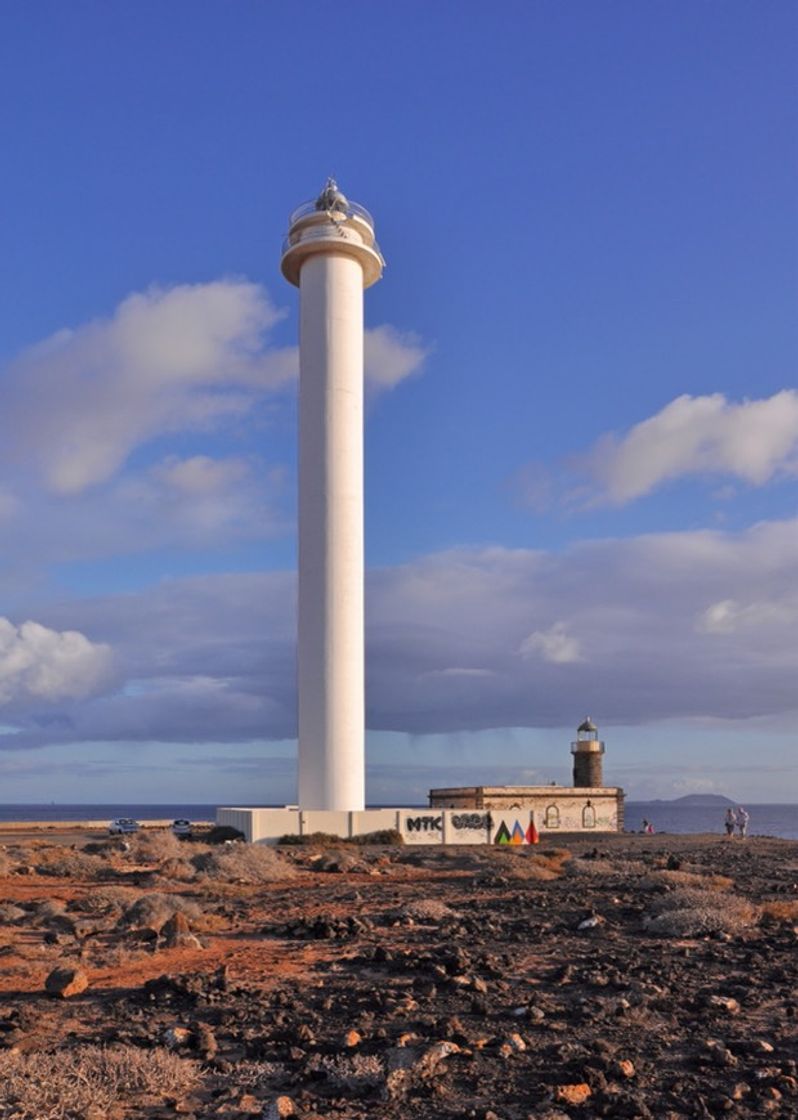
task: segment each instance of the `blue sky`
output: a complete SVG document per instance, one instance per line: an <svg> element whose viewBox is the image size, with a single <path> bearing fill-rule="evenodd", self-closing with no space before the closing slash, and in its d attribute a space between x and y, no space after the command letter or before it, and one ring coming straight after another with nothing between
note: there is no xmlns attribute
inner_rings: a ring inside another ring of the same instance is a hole
<svg viewBox="0 0 798 1120"><path fill-rule="evenodd" d="M798 800L795 728L798 717L798 390L795 8L791 3L399 3L103 3L8 5L0 18L0 241L0 800L275 801L294 798L293 572L295 560L296 294L278 274L287 214L334 173L347 193L373 211L388 270L367 296L367 600L369 799L422 800L429 785L485 780L567 781L572 730L589 711L607 740L606 777L640 798L713 789L747 801Z"/></svg>

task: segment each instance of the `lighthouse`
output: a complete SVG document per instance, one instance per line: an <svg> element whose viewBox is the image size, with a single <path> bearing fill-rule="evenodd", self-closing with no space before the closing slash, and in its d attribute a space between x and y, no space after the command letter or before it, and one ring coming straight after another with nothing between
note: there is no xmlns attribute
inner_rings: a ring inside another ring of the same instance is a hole
<svg viewBox="0 0 798 1120"><path fill-rule="evenodd" d="M602 759L605 749L604 743L598 738L598 728L588 716L577 728L577 739L570 745L573 758L573 786L583 788L603 787Z"/></svg>
<svg viewBox="0 0 798 1120"><path fill-rule="evenodd" d="M367 210L347 199L330 178L319 196L291 213L281 261L282 274L300 291L299 472L297 681L298 685L298 801L301 810L363 810L365 801L364 587L363 455L364 291L381 278L384 262L375 239L374 222Z"/></svg>

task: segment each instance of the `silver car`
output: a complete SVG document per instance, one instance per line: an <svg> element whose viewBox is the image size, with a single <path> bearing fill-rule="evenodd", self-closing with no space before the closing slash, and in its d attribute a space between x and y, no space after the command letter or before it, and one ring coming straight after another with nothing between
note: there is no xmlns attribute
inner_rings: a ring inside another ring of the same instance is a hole
<svg viewBox="0 0 798 1120"><path fill-rule="evenodd" d="M140 827L139 823L135 820L131 818L117 818L110 823L109 828L109 834L114 835L118 835L134 833L138 832Z"/></svg>

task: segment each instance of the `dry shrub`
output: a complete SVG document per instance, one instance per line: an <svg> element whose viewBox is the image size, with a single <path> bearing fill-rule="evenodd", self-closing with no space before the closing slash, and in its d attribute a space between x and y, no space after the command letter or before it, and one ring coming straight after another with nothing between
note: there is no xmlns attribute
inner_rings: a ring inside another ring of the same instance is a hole
<svg viewBox="0 0 798 1120"><path fill-rule="evenodd" d="M435 923L454 916L454 912L444 903L439 900L426 898L409 901L399 912L401 917L424 923L424 922Z"/></svg>
<svg viewBox="0 0 798 1120"><path fill-rule="evenodd" d="M134 863L147 864L158 864L168 860L181 860L185 858L185 854L187 841L180 841L171 831L164 829L156 829L151 831L141 832L135 835L130 842L130 850L126 858Z"/></svg>
<svg viewBox="0 0 798 1120"><path fill-rule="evenodd" d="M308 846L322 848L340 847L344 843L348 843L346 839L334 834L322 832L315 832L306 834L285 834L278 841L278 846Z"/></svg>
<svg viewBox="0 0 798 1120"><path fill-rule="evenodd" d="M718 893L714 890L689 888L674 891L659 898L653 908L654 914L644 920L647 932L660 936L683 937L722 933L736 935L753 926L759 918L759 910L747 900L738 896Z"/></svg>
<svg viewBox="0 0 798 1120"><path fill-rule="evenodd" d="M537 881L550 881L561 876L565 867L565 862L571 860L571 853L562 849L534 849L528 846L512 846L508 845L490 849L491 853L502 861L501 874L513 878L519 878Z"/></svg>
<svg viewBox="0 0 798 1120"><path fill-rule="evenodd" d="M266 1060L242 1060L235 1063L235 1082L238 1089L256 1093L262 1093L273 1088L276 1082L279 1085L286 1077L286 1069L284 1065Z"/></svg>
<svg viewBox="0 0 798 1120"><path fill-rule="evenodd" d="M108 886L98 890L94 890L70 902L67 908L70 912L75 912L92 916L97 915L102 916L120 912L138 898L138 892L131 888L112 886Z"/></svg>
<svg viewBox="0 0 798 1120"><path fill-rule="evenodd" d="M761 907L761 911L763 919L778 922L794 922L798 920L798 900L774 900L763 903Z"/></svg>
<svg viewBox="0 0 798 1120"><path fill-rule="evenodd" d="M562 873L561 869L552 867L545 861L538 861L533 855L522 859L513 861L503 868L501 873L509 879L533 882L547 882L559 879Z"/></svg>
<svg viewBox="0 0 798 1120"><path fill-rule="evenodd" d="M173 858L169 858L160 864L157 874L156 879L162 881L168 882L173 881L184 882L188 882L194 879L196 873L195 868L189 859Z"/></svg>
<svg viewBox="0 0 798 1120"><path fill-rule="evenodd" d="M571 860L565 869L566 874L570 876L600 876L615 874L615 869L613 864L610 860L601 858L595 858L588 859L580 858Z"/></svg>
<svg viewBox="0 0 798 1120"><path fill-rule="evenodd" d="M6 925L15 923L23 919L27 916L27 912L13 903L0 903L0 924Z"/></svg>
<svg viewBox="0 0 798 1120"><path fill-rule="evenodd" d="M640 887L645 890L667 889L673 887L683 889L693 888L703 890L712 890L720 892L731 890L734 885L733 880L724 876L713 874L703 874L682 870L671 870L663 869L651 872L639 883Z"/></svg>
<svg viewBox="0 0 798 1120"><path fill-rule="evenodd" d="M262 845L236 844L231 846L214 850L194 856L191 861L200 878L224 882L248 884L258 884L296 877L298 873L296 869L281 858L279 854L270 848Z"/></svg>
<svg viewBox="0 0 798 1120"><path fill-rule="evenodd" d="M63 900L56 898L42 900L34 903L33 907L32 916L33 923L37 925L45 924L57 916L63 915L66 909L66 904Z"/></svg>
<svg viewBox="0 0 798 1120"><path fill-rule="evenodd" d="M216 845L222 844L233 841L241 841L245 840L244 834L239 830L227 825L217 825L204 832L202 838L205 843Z"/></svg>
<svg viewBox="0 0 798 1120"><path fill-rule="evenodd" d="M0 850L0 877L7 877L11 872L13 865L12 861L8 853L4 850Z"/></svg>
<svg viewBox="0 0 798 1120"><path fill-rule="evenodd" d="M141 896L133 903L125 909L117 924L120 929L152 929L158 931L177 912L181 913L190 921L198 919L201 915L201 910L197 904L178 895L153 892Z"/></svg>
<svg viewBox="0 0 798 1120"><path fill-rule="evenodd" d="M375 1055L366 1055L356 1054L351 1057L345 1056L314 1055L309 1062L307 1067L310 1072L323 1074L334 1089L352 1092L367 1091L381 1084L385 1075L385 1068L381 1059Z"/></svg>
<svg viewBox="0 0 798 1120"><path fill-rule="evenodd" d="M552 861L559 865L566 863L574 858L573 854L569 849L545 846L545 847L536 848L536 857Z"/></svg>
<svg viewBox="0 0 798 1120"><path fill-rule="evenodd" d="M36 1053L0 1052L0 1115L18 1120L81 1120L89 1108L108 1114L120 1105L130 1106L132 1098L144 1094L164 1098L184 1095L197 1085L200 1075L198 1063L180 1058L161 1048L146 1051L129 1046L99 1047L92 1044L54 1054Z"/></svg>
<svg viewBox="0 0 798 1120"><path fill-rule="evenodd" d="M358 835L352 837L352 843L361 846L368 846L372 845L383 846L400 846L404 845L404 840L400 832L395 829L384 829Z"/></svg>
<svg viewBox="0 0 798 1120"><path fill-rule="evenodd" d="M113 871L103 857L87 854L81 851L61 850L46 853L41 862L36 865L37 874L54 877L87 880L98 880L113 875Z"/></svg>

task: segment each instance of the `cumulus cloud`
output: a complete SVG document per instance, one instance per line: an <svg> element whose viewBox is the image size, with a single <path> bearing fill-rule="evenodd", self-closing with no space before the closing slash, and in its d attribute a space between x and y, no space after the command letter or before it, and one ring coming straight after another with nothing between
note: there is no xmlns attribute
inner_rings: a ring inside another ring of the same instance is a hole
<svg viewBox="0 0 798 1120"><path fill-rule="evenodd" d="M694 397L685 394L672 401L656 414L637 424L623 435L608 434L600 438L588 454L575 462L576 467L588 474L599 489L598 500L620 505L649 493L663 483L691 475L728 475L752 486L761 486L777 476L793 475L798 472L798 390L783 390L766 399L732 402L721 394Z"/></svg>
<svg viewBox="0 0 798 1120"><path fill-rule="evenodd" d="M221 420L247 411L256 392L277 387L293 376L294 354L264 350L265 334L281 317L261 288L245 281L224 280L211 283L152 290L125 298L110 318L60 332L19 355L6 372L4 389L5 405L0 421L0 439L6 456L35 468L50 491L72 495L113 476L137 446L161 434L213 426Z"/></svg>
<svg viewBox="0 0 798 1120"><path fill-rule="evenodd" d="M763 523L745 532L700 531L588 542L558 553L494 548L445 552L369 573L367 588L367 699L369 728L423 734L515 727L563 727L591 711L603 724L637 724L666 719L741 720L784 717L797 710L798 521ZM125 688L70 704L66 720L40 723L35 696L15 719L20 734L0 737L2 748L66 740L216 742L288 738L295 734L295 586L293 573L236 573L170 581L140 592L49 605L41 620L54 630L80 629L112 647Z"/></svg>
<svg viewBox="0 0 798 1120"><path fill-rule="evenodd" d="M0 618L0 705L49 702L88 697L109 683L112 651L107 644L91 642L83 633L75 631L59 632L29 620L17 627L6 618Z"/></svg>
<svg viewBox="0 0 798 1120"><path fill-rule="evenodd" d="M297 378L297 347L275 348L269 344L269 332L282 317L262 287L244 280L230 279L137 292L123 300L110 317L59 332L16 356L3 375L4 408L0 416L0 458L33 471L50 492L71 496L112 478L139 446L163 435L207 429L247 416L257 401ZM377 387L390 387L419 369L426 352L417 339L385 325L366 332L367 374ZM0 501L0 516L8 503Z"/></svg>
<svg viewBox="0 0 798 1120"><path fill-rule="evenodd" d="M364 342L365 358L365 377L373 389L392 388L401 381L420 371L429 351L422 344L418 336L410 332L400 332L387 324L366 330Z"/></svg>

